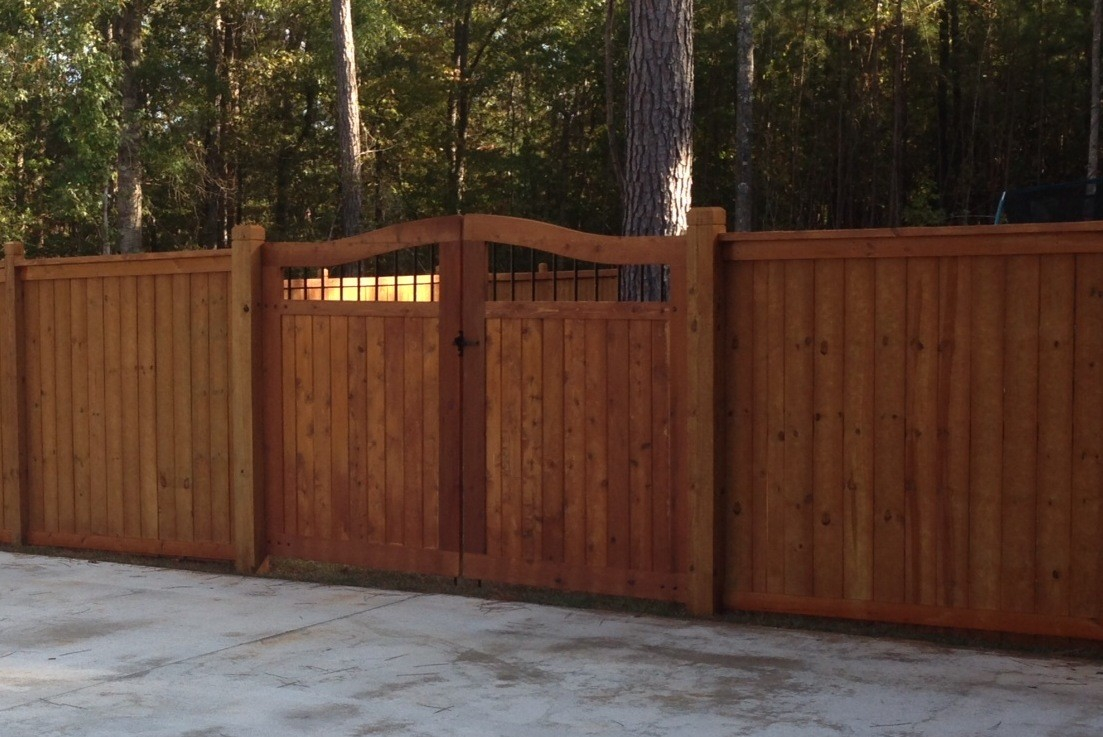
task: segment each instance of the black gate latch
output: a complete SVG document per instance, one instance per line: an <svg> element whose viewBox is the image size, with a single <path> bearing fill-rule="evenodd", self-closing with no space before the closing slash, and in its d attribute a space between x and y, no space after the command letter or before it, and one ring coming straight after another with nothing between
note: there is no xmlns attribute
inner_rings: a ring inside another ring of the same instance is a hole
<svg viewBox="0 0 1103 737"><path fill-rule="evenodd" d="M462 356L466 347L479 345L479 341L470 341L466 339L462 330L461 330L453 342L457 349L460 356Z"/></svg>

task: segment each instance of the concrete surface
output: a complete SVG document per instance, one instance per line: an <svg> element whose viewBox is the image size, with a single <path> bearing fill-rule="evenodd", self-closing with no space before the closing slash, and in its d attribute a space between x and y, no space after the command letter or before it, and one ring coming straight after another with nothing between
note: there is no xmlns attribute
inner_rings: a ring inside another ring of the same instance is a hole
<svg viewBox="0 0 1103 737"><path fill-rule="evenodd" d="M0 737L160 735L178 737L317 735L522 735L526 737L581 735L688 735L695 737L738 735L963 735L1097 737L1103 734L1103 663L942 648L925 644L485 601L441 595L419 595L0 553Z"/></svg>

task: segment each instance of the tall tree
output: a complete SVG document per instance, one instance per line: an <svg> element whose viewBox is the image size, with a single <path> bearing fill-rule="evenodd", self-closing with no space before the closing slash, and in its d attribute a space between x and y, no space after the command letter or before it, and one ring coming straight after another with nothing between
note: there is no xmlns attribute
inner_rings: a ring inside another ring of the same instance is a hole
<svg viewBox="0 0 1103 737"><path fill-rule="evenodd" d="M750 231L752 226L753 141L754 91L755 70L754 63L754 30L753 21L755 4L754 0L737 0L737 56L738 60L736 102L736 138L737 180L734 214L736 231Z"/></svg>
<svg viewBox="0 0 1103 737"><path fill-rule="evenodd" d="M360 231L362 204L362 163L358 82L355 46L351 8L351 0L332 0L332 15L337 85L337 122L340 157L340 222L343 235L352 235Z"/></svg>
<svg viewBox="0 0 1103 737"><path fill-rule="evenodd" d="M133 253L142 250L143 182L141 151L142 126L141 121L144 104L140 75L142 52L144 0L128 0L121 8L116 36L121 52L122 65L121 92L120 137L117 162L117 207L120 253Z"/></svg>
<svg viewBox="0 0 1103 737"><path fill-rule="evenodd" d="M626 235L676 235L685 231L691 199L692 167L693 47L692 0L630 0L629 64L626 127L625 197L623 230ZM665 291L666 270L660 266L639 266L622 270L621 297L627 300L660 300Z"/></svg>
<svg viewBox="0 0 1103 737"><path fill-rule="evenodd" d="M1103 43L1103 0L1093 0L1092 21L1092 45L1090 55L1091 73L1089 146L1087 172L1088 178L1096 178L1099 173L1099 146L1101 93L1101 43Z"/></svg>

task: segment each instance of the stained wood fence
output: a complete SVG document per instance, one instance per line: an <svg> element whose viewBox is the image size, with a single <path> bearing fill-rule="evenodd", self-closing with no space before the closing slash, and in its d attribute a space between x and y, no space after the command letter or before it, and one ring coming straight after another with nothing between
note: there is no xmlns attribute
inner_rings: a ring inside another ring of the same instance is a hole
<svg viewBox="0 0 1103 737"><path fill-rule="evenodd" d="M722 212L697 210L691 235L629 254L623 243L480 215L405 226L343 245L357 257L430 241L440 244L441 265L425 299L386 293L386 276L372 285L318 282L296 296L284 266L330 266L349 260L328 244L268 244L256 226L236 230L234 252L27 261L17 243L7 245L0 283L0 541L227 559L248 570L272 553L527 584L685 601L696 613L725 608L1103 639L1103 228L1096 224L812 233L722 234ZM610 264L657 261L670 264L678 286L667 305L556 302L545 290L511 302L489 300L481 245L508 242ZM460 329L475 347L459 357L451 338Z"/></svg>

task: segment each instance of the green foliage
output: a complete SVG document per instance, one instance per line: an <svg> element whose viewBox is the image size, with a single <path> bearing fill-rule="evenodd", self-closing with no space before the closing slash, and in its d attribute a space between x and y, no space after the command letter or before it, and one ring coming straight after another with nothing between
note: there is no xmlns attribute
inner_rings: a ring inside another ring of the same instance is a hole
<svg viewBox="0 0 1103 737"><path fill-rule="evenodd" d="M1003 188L1079 177L1087 154L1089 4L1046 0L938 0L903 3L904 88L893 88L895 3L780 1L757 3L757 84L755 106L756 228L810 228L884 225L887 220L896 95L906 102L899 163L904 223L984 222ZM142 151L148 248L191 248L203 243L215 194L222 193L232 221L261 221L276 238L329 238L336 226L337 160L329 3L305 0L178 0L148 2L141 73L145 102ZM602 0L471 0L471 63L466 80L470 109L465 209L528 216L604 233L617 230L619 204L606 131ZM0 5L0 238L22 238L34 253L95 253L114 241L114 178L119 134L120 58L112 36L119 0L11 0ZM465 3L452 0L355 0L354 7L365 152L365 228L444 213L448 199L450 104L458 85L452 59L454 24ZM735 7L726 0L697 0L695 202L729 207L734 199ZM613 101L623 114L624 59L616 58ZM623 55L626 30L620 3L616 41Z"/></svg>

